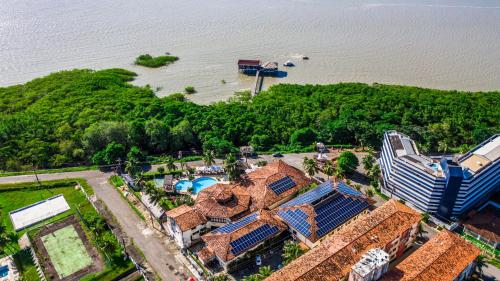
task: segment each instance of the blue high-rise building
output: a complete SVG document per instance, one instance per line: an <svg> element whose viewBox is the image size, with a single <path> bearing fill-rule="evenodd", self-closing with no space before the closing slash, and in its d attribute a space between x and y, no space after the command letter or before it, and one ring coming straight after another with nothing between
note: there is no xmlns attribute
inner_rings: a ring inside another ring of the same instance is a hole
<svg viewBox="0 0 500 281"><path fill-rule="evenodd" d="M491 195L500 190L500 134L495 135L462 156L431 158L420 153L413 140L401 133L394 131L389 131L384 134L383 145L379 161L381 166L383 181L382 192L389 196L403 199L411 206L425 212L446 218L456 218L488 200Z"/></svg>

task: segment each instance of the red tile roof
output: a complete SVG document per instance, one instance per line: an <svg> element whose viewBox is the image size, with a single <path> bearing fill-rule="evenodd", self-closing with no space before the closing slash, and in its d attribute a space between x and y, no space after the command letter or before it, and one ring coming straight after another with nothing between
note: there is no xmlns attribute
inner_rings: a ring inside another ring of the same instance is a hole
<svg viewBox="0 0 500 281"><path fill-rule="evenodd" d="M241 185L247 189L252 199L252 211L264 208L269 208L273 205L292 195L312 183L312 180L305 176L303 172L281 160L278 160L267 165L248 174L246 179L242 181ZM296 186L280 194L276 194L273 190L268 187L268 185L287 176L290 176L296 184Z"/></svg>
<svg viewBox="0 0 500 281"><path fill-rule="evenodd" d="M420 280L423 281L431 280L452 281L462 273L466 267L474 261L480 253L480 249L476 247L457 235L447 230L443 230L432 239L426 243L384 276L381 280L386 281Z"/></svg>
<svg viewBox="0 0 500 281"><path fill-rule="evenodd" d="M230 219L247 211L250 205L250 196L246 190L238 185L234 184L229 185L227 184L218 184L202 190L198 195L194 207L196 208L207 217L218 218L225 218Z"/></svg>
<svg viewBox="0 0 500 281"><path fill-rule="evenodd" d="M240 59L237 64L240 65L247 65L256 66L260 66L260 60L248 60Z"/></svg>
<svg viewBox="0 0 500 281"><path fill-rule="evenodd" d="M272 274L266 281L290 281L294 280L309 281L313 281L338 280L345 277L349 274L351 267L359 261L362 255L372 248L383 248L403 233L419 222L421 217L418 213L406 206L394 200L390 200L372 212L360 218L326 239L318 246L292 262L280 270Z"/></svg>
<svg viewBox="0 0 500 281"><path fill-rule="evenodd" d="M270 226L277 226L280 231L276 235L277 235L286 229L286 225L280 221L274 218L270 212L265 210L261 210L256 213L258 214L257 219L238 229L230 233L218 232L211 232L206 234L201 237L206 244L206 248L205 252L212 252L216 254L219 259L223 261L227 261L231 260L236 257L231 252L232 246L229 244L233 241L249 233L266 224Z"/></svg>
<svg viewBox="0 0 500 281"><path fill-rule="evenodd" d="M462 223L465 227L482 236L492 241L496 242L500 242L500 211L494 207L489 207L479 212L473 212L470 218L466 220Z"/></svg>
<svg viewBox="0 0 500 281"><path fill-rule="evenodd" d="M192 207L186 205L182 205L167 212L166 211L166 216L174 220L179 227L183 232L190 229L202 224L205 224L207 220L198 210Z"/></svg>

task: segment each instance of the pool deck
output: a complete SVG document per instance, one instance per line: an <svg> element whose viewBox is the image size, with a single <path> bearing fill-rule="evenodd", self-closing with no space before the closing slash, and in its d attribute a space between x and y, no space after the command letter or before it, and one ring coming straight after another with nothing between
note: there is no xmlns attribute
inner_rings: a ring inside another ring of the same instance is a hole
<svg viewBox="0 0 500 281"><path fill-rule="evenodd" d="M9 269L7 276L3 277L0 277L0 281L12 281L19 280L19 273L15 264L12 257L10 256L0 259L0 268L5 267L3 266L8 266L8 271Z"/></svg>

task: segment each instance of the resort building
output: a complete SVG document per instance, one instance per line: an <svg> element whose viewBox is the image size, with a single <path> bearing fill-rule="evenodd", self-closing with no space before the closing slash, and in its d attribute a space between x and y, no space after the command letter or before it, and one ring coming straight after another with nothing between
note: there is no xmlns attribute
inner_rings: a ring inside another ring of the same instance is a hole
<svg viewBox="0 0 500 281"><path fill-rule="evenodd" d="M394 200L390 200L368 214L357 219L355 223L350 224L325 239L319 246L312 249L283 268L272 274L266 281L290 281L294 280L311 281L340 280L348 277L353 266L359 262L367 252L373 249L383 249L389 256L390 261L402 255L405 250L412 245L418 231L418 225L421 215L408 207Z"/></svg>
<svg viewBox="0 0 500 281"><path fill-rule="evenodd" d="M280 160L269 164L245 175L238 183L228 184L216 184L200 191L196 198L194 206L189 209L183 206L173 209L166 213L167 223L165 227L170 235L183 244L179 247L189 247L194 241L199 240L199 232L207 232L215 227L219 227L237 220L254 212L264 209L270 210L289 200L298 193L298 191L307 186L312 182L304 173ZM199 225L190 222L187 226L179 227L184 224L181 214L196 216L201 215L203 219L195 220Z"/></svg>
<svg viewBox="0 0 500 281"><path fill-rule="evenodd" d="M293 236L311 248L317 246L322 238L326 237L327 234L337 231L361 215L368 213L369 201L361 193L353 189L342 182L335 183L331 181L327 181L317 187L295 198L279 207L277 214L289 227Z"/></svg>
<svg viewBox="0 0 500 281"><path fill-rule="evenodd" d="M372 249L362 256L361 260L352 267L349 277L348 281L369 281L378 280L387 272L389 265L389 256L383 249L375 248L377 249Z"/></svg>
<svg viewBox="0 0 500 281"><path fill-rule="evenodd" d="M201 191L197 196L194 207L198 210L211 222L216 226L220 226L226 223L236 220L249 213L249 210L251 202L251 197L246 189L236 184L216 184Z"/></svg>
<svg viewBox="0 0 500 281"><path fill-rule="evenodd" d="M298 191L312 183L312 180L307 177L303 172L281 160L278 160L247 174L239 184L247 190L252 199L251 211L255 211L261 209L273 209L288 201L296 195Z"/></svg>
<svg viewBox="0 0 500 281"><path fill-rule="evenodd" d="M474 270L475 261L481 252L479 248L466 241L457 235L447 230L443 230L395 267L388 272L381 280L386 281L427 280L457 281L464 280L468 280Z"/></svg>
<svg viewBox="0 0 500 281"><path fill-rule="evenodd" d="M421 154L413 140L401 133L394 131L389 131L384 134L383 144L380 161L383 178L382 192L388 196L403 199L411 206L425 212L445 218L454 219L483 203L494 193L500 189L500 135L496 135L487 140L463 156L451 159L447 157L431 158Z"/></svg>
<svg viewBox="0 0 500 281"><path fill-rule="evenodd" d="M205 247L197 253L198 257L206 264L216 261L226 270L230 270L232 263L235 263L249 251L256 248L265 241L277 236L286 230L286 225L273 217L269 211L265 210L260 210L235 222L229 223L210 232L201 237L205 243Z"/></svg>
<svg viewBox="0 0 500 281"><path fill-rule="evenodd" d="M202 234L207 231L207 227L208 227L206 218L195 208L186 205L182 205L167 212L166 211L167 222L163 224L164 227L180 248L188 247L194 242L199 240Z"/></svg>

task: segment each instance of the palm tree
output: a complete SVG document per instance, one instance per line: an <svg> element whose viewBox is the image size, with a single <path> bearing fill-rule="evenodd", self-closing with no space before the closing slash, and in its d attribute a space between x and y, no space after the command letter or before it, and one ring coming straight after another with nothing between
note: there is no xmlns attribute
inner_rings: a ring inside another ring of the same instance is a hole
<svg viewBox="0 0 500 281"><path fill-rule="evenodd" d="M179 161L181 168L181 170L185 170L186 166L186 160L182 159L179 160Z"/></svg>
<svg viewBox="0 0 500 281"><path fill-rule="evenodd" d="M365 192L368 197L371 198L374 196L374 193L372 189L370 188L365 191Z"/></svg>
<svg viewBox="0 0 500 281"><path fill-rule="evenodd" d="M169 171L171 172L177 169L177 167L176 167L174 158L172 156L168 156L166 159L166 166L168 170Z"/></svg>
<svg viewBox="0 0 500 281"><path fill-rule="evenodd" d="M241 281L260 281L262 280L258 274L254 274L252 275L246 276L241 279Z"/></svg>
<svg viewBox="0 0 500 281"><path fill-rule="evenodd" d="M165 191L159 188L156 188L153 183L149 182L146 183L145 191L149 198L150 203L154 204L158 204L166 195Z"/></svg>
<svg viewBox="0 0 500 281"><path fill-rule="evenodd" d="M476 270L480 275L481 277L483 274L483 268L486 264L485 257L484 255L480 255L476 258L476 262L475 266Z"/></svg>
<svg viewBox="0 0 500 281"><path fill-rule="evenodd" d="M260 280L263 280L271 275L273 272L270 266L264 266L260 267L258 273L257 273L262 279Z"/></svg>
<svg viewBox="0 0 500 281"><path fill-rule="evenodd" d="M224 169L225 171L228 175L229 180L232 181L236 180L239 176L239 170L237 160L235 156L231 154L228 154L224 162Z"/></svg>
<svg viewBox="0 0 500 281"><path fill-rule="evenodd" d="M284 261L284 265L286 265L300 256L304 252L302 248L300 248L299 244L295 243L291 241L286 241L284 245L283 252L282 256Z"/></svg>
<svg viewBox="0 0 500 281"><path fill-rule="evenodd" d="M304 157L303 163L303 167L307 174L311 177L313 177L318 171L319 170L315 160L307 157Z"/></svg>
<svg viewBox="0 0 500 281"><path fill-rule="evenodd" d="M136 177L136 183L138 187L143 188L145 184L146 180L146 178L143 171L141 171Z"/></svg>
<svg viewBox="0 0 500 281"><path fill-rule="evenodd" d="M134 158L127 160L125 163L125 170L129 175L134 176L139 173L141 169L140 168L138 161L135 159Z"/></svg>
<svg viewBox="0 0 500 281"><path fill-rule="evenodd" d="M217 275L212 278L212 281L229 281L229 276L227 274L223 273L218 275Z"/></svg>
<svg viewBox="0 0 500 281"><path fill-rule="evenodd" d="M204 163L206 166L210 166L215 164L215 155L213 151L208 151L204 153L203 158Z"/></svg>
<svg viewBox="0 0 500 281"><path fill-rule="evenodd" d="M380 167L378 164L375 164L371 169L370 173L373 179L379 179L380 177L380 172L381 174Z"/></svg>
<svg viewBox="0 0 500 281"><path fill-rule="evenodd" d="M362 161L364 169L368 172L372 169L373 165L373 156L371 154L367 154L367 155L363 157Z"/></svg>
<svg viewBox="0 0 500 281"><path fill-rule="evenodd" d="M326 161L326 162L323 167L323 171L328 177L329 180L330 176L333 176L335 172L335 169L333 164L332 161Z"/></svg>

